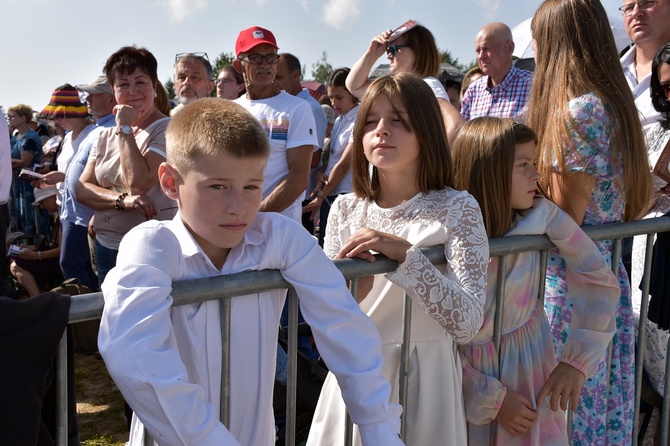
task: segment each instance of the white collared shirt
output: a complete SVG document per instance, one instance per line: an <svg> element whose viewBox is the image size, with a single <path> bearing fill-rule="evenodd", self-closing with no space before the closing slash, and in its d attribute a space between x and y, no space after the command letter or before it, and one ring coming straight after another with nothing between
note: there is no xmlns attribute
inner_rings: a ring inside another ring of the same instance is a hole
<svg viewBox="0 0 670 446"><path fill-rule="evenodd" d="M650 82L651 78L651 73L640 80L637 79L635 58L636 54L636 47L632 46L624 55L620 60L626 79L634 97L635 103L644 132L647 135L654 124L662 119L661 115L653 106L651 100Z"/></svg>
<svg viewBox="0 0 670 446"><path fill-rule="evenodd" d="M320 351L329 368L338 378L353 421L364 426L369 444L401 444L397 435L400 407L389 403L390 385L382 378L380 338L375 326L362 312L347 290L343 277L307 232L297 223L275 213L259 213L241 243L231 250L222 269L218 270L193 239L178 215L171 221L148 221L131 230L121 242L116 267L111 270L102 286L105 302L99 337L99 348L111 375L127 401L152 436L162 444L207 445L274 445L275 437L272 404L278 324L285 297L284 289L232 298L230 400L231 406L230 431L219 421L221 361L221 333L218 301L172 307L172 281L216 276L251 270L278 269L298 292L304 317L311 327ZM143 428L134 416L129 445L143 445Z"/></svg>

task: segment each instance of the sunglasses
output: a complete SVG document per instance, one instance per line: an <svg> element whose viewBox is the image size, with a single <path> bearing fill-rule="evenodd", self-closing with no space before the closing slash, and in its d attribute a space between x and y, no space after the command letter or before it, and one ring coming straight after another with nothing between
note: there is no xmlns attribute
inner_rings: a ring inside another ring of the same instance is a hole
<svg viewBox="0 0 670 446"><path fill-rule="evenodd" d="M177 53L175 56L175 64L182 58L188 56L203 59L210 63L207 52L195 52L193 53Z"/></svg>
<svg viewBox="0 0 670 446"><path fill-rule="evenodd" d="M403 44L395 44L386 47L386 52L388 56L395 57L397 53L398 53L400 48L409 47L409 45Z"/></svg>
<svg viewBox="0 0 670 446"><path fill-rule="evenodd" d="M242 61L245 60L249 62L250 64L257 65L261 64L264 59L268 65L272 65L277 64L279 60L279 54L269 54L265 55L257 54L250 54L248 55L239 57L238 60Z"/></svg>

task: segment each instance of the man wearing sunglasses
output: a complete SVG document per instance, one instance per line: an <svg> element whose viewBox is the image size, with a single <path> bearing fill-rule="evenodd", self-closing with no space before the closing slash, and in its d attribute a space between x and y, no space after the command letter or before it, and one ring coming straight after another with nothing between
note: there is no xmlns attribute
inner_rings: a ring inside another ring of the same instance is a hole
<svg viewBox="0 0 670 446"><path fill-rule="evenodd" d="M263 190L263 200L259 211L266 212L279 212L301 223L301 203L308 185L308 178L312 154L319 146L314 118L307 102L284 91L274 82L279 61L278 48L275 37L269 30L258 27L251 27L240 32L235 45L236 59L233 63L234 68L243 75L247 93L235 100L253 114L268 132L271 146L271 152L266 166Z"/></svg>
<svg viewBox="0 0 670 446"><path fill-rule="evenodd" d="M206 53L180 53L175 56L174 77L174 85L177 96L180 103L171 113L171 116L185 105L203 97L208 97L214 88L213 74L213 70Z"/></svg>
<svg viewBox="0 0 670 446"><path fill-rule="evenodd" d="M476 36L475 47L478 65L485 75L471 84L465 93L461 103L461 113L466 120L482 116L507 117L515 117L522 113L529 99L533 76L532 72L516 68L512 63L512 54L514 50L514 44L511 31L508 26L502 23L490 23L483 27Z"/></svg>
<svg viewBox="0 0 670 446"><path fill-rule="evenodd" d="M645 133L649 131L655 123L661 120L661 114L655 110L651 102L650 89L651 68L653 60L658 50L666 43L670 42L670 0L645 0L641 1L625 0L619 10L621 11L628 36L634 44L621 58L621 64L628 83L632 91L639 114Z"/></svg>

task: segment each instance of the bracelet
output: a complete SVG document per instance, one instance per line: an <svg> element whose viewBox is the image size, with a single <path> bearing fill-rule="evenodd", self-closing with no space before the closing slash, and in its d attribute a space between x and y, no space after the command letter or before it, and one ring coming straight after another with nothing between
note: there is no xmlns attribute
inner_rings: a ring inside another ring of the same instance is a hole
<svg viewBox="0 0 670 446"><path fill-rule="evenodd" d="M40 251L37 252L39 261L42 261L42 256Z"/></svg>
<svg viewBox="0 0 670 446"><path fill-rule="evenodd" d="M128 194L128 193L123 192L125 193L120 194L118 198L115 201L114 206L116 210L125 210L125 207L121 207L121 203Z"/></svg>

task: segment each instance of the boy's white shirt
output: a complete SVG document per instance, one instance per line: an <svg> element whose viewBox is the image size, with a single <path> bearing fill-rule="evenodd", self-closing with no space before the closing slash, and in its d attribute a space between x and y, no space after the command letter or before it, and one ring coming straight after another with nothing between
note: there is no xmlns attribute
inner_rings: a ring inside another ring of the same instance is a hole
<svg viewBox="0 0 670 446"><path fill-rule="evenodd" d="M280 290L232 299L231 356L231 415L230 432L219 422L221 347L219 303L214 301L171 308L171 281L217 276L250 270L277 269L297 289L304 318L311 326L319 349L331 371L336 375L353 421L360 425L364 444L403 444L398 437L400 407L389 402L390 387L381 374L380 338L373 324L361 311L347 290L342 276L308 233L296 222L274 213L259 213L241 243L231 250L222 270L218 271L192 238L178 215L171 221L148 221L131 230L121 242L117 263L102 286L105 302L99 337L99 347L112 377L136 414L160 444L211 445L273 445L275 438L272 403L278 323L286 292ZM142 425L134 417L130 446L143 444Z"/></svg>

